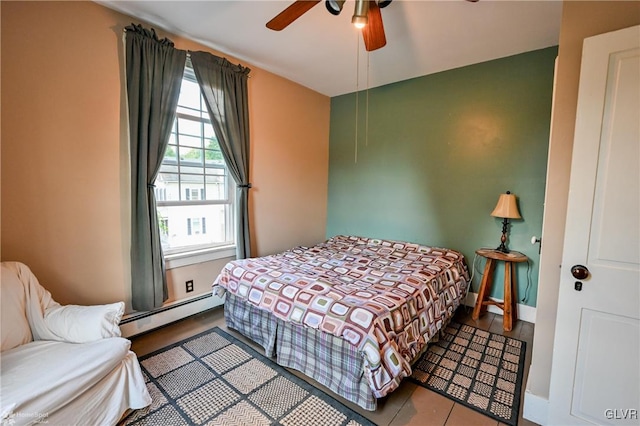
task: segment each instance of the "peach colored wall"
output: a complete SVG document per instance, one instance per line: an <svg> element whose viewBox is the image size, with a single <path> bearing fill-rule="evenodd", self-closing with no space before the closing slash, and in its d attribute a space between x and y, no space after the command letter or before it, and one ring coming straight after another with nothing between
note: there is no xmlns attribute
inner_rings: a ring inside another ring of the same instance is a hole
<svg viewBox="0 0 640 426"><path fill-rule="evenodd" d="M612 31L640 24L640 2L600 1L564 1L558 56L554 110L552 120L552 136L550 141L545 212L542 240L543 244L543 255L541 259L535 336L534 337L531 370L527 387L533 394L548 398L560 278L560 266L562 257L572 151L583 40L587 37Z"/></svg>
<svg viewBox="0 0 640 426"><path fill-rule="evenodd" d="M103 303L119 300L129 301L129 210L128 153L125 122L122 59L122 28L130 23L140 21L91 2L1 2L1 79L2 89L1 250L2 260L19 260L28 264L57 300L63 303ZM247 64L252 70L249 86L251 123L251 178L254 188L250 194L250 215L253 255L268 254L294 245L313 243L325 238L330 98ZM170 288L172 299L182 298L183 280L195 278L196 294L208 291L223 262L218 261L171 270L168 279L179 284ZM179 49L208 50L237 62L233 57L216 52L192 41L158 31L160 35L172 38Z"/></svg>
<svg viewBox="0 0 640 426"><path fill-rule="evenodd" d="M328 99L310 91L293 92L287 88L291 83L272 74L256 74L252 93L255 98L277 100L279 107L257 113L251 110L253 142L251 156L263 160L253 162L252 168L254 187L252 191L254 210L250 220L259 233L254 233L252 252L261 255L271 254L291 247L292 240L307 246L325 240L325 229L327 210L329 115ZM306 106L300 110L299 105Z"/></svg>

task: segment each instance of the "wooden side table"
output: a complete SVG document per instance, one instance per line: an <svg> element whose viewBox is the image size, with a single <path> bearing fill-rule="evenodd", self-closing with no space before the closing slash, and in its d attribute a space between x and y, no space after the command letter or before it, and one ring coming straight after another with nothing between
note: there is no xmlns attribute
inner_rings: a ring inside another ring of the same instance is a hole
<svg viewBox="0 0 640 426"><path fill-rule="evenodd" d="M493 249L478 249L475 253L487 259L475 306L473 311L472 318L476 321L486 309L487 305L494 305L500 307L503 311L503 327L504 331L511 331L517 318L517 305L515 269L515 263L519 263L528 261L528 257L522 253L514 251L506 253ZM505 262L504 280L504 302L498 302L489 298L489 296L493 282L493 275L497 261L501 261Z"/></svg>

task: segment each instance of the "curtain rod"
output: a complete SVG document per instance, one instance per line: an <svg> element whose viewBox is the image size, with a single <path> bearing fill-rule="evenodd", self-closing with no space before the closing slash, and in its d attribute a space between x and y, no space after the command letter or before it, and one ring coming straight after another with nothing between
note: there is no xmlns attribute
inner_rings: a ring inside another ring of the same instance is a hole
<svg viewBox="0 0 640 426"><path fill-rule="evenodd" d="M126 27L124 27L122 33L123 31L123 41L126 41L126 35L127 31ZM190 53L192 53L188 50L186 50L186 55L190 60ZM245 68L249 68L239 63L237 65L242 67ZM248 73L247 78L251 78L252 76L253 75L249 74ZM229 61L229 62L233 64L233 62Z"/></svg>

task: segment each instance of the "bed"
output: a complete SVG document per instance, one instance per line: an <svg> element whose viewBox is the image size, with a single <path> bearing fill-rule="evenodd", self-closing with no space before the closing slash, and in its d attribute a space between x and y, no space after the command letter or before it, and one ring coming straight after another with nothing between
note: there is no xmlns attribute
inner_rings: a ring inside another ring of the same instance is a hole
<svg viewBox="0 0 640 426"><path fill-rule="evenodd" d="M397 388L402 380L411 374L411 365L426 348L427 344L450 319L466 295L469 278L468 269L463 255L455 250L425 246L406 242L340 235L311 247L300 246L275 255L232 261L225 266L213 284L214 294L225 297L225 323L263 347L267 356L276 358L278 364L300 371L344 398L368 410L375 410L378 398L384 397Z"/></svg>

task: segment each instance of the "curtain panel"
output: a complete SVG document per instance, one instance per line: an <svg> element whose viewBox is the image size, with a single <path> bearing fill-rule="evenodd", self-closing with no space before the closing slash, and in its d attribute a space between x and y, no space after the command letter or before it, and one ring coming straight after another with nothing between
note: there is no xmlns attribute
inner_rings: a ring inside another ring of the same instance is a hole
<svg viewBox="0 0 640 426"><path fill-rule="evenodd" d="M238 65L231 64L227 59L218 57L206 52L189 52L193 68L204 98L209 115L225 161L232 176L237 185L237 207L236 211L237 229L237 258L242 259L250 257L249 217L248 212L248 191L251 187L249 179L249 142L250 138L249 129L248 94L247 80L250 72L249 68Z"/></svg>
<svg viewBox="0 0 640 426"><path fill-rule="evenodd" d="M165 269L158 224L154 185L165 151L176 112L187 52L175 49L172 40L158 38L154 30L145 29L139 25L126 26L126 78L129 119L132 211L131 216L131 267L132 305L135 310L146 311L160 307L168 297Z"/></svg>

